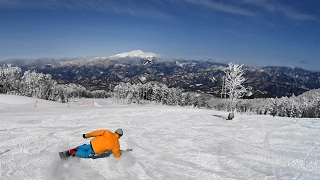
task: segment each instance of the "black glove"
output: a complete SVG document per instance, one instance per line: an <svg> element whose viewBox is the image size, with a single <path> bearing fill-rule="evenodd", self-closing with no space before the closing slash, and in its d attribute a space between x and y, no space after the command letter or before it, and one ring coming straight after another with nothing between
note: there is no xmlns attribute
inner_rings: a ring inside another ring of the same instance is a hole
<svg viewBox="0 0 320 180"><path fill-rule="evenodd" d="M82 136L85 140L86 138L85 134L84 133Z"/></svg>

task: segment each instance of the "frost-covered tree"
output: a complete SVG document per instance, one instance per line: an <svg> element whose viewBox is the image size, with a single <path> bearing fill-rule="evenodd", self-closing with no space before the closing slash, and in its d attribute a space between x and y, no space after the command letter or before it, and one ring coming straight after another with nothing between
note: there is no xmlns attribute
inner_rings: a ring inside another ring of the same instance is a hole
<svg viewBox="0 0 320 180"><path fill-rule="evenodd" d="M21 95L32 97L35 97L43 99L49 100L52 92L53 86L54 86L58 83L54 80L52 80L52 78L50 74L36 73L38 72L27 70L29 71L25 71L23 77L22 75L21 81L19 87L19 91Z"/></svg>
<svg viewBox="0 0 320 180"><path fill-rule="evenodd" d="M169 100L170 94L169 96L170 91L168 87L167 86L163 86L162 85L160 94L161 96L161 103L164 104L169 104L167 103L171 100Z"/></svg>
<svg viewBox="0 0 320 180"><path fill-rule="evenodd" d="M179 89L174 88L170 88L169 91L169 105L177 105L181 104L182 95L182 91Z"/></svg>
<svg viewBox="0 0 320 180"><path fill-rule="evenodd" d="M0 67L0 92L3 93L11 92L15 91L15 93L18 89L19 84L21 76L21 68L17 67L12 67L11 64L7 64L9 65L3 65L3 67Z"/></svg>
<svg viewBox="0 0 320 180"><path fill-rule="evenodd" d="M137 83L139 84L121 83L116 86L115 87L113 91L116 98L120 100L121 99L127 99L123 102L128 103L134 102L137 103L142 103L142 99L143 100L155 101L153 102L169 105L176 105L181 104L182 98L182 94L181 90L173 88L168 88L167 85L161 83L155 82L149 82L145 84Z"/></svg>
<svg viewBox="0 0 320 180"><path fill-rule="evenodd" d="M225 82L225 86L226 92L229 98L230 102L231 111L234 111L234 104L237 99L242 97L243 96L244 96L247 91L245 87L242 85L245 80L247 80L243 77L243 73L242 66L244 65L238 65L233 63L229 63L229 67L225 70L226 76Z"/></svg>
<svg viewBox="0 0 320 180"><path fill-rule="evenodd" d="M127 98L128 95L130 91L131 84L129 83L125 83L121 82L121 83L116 86L115 85L114 92L114 97L120 100L120 99L124 99Z"/></svg>
<svg viewBox="0 0 320 180"><path fill-rule="evenodd" d="M158 84L154 84L152 88L152 93L150 98L152 98L149 100L154 101L158 102L157 103L161 102L161 97L162 99L161 92L161 88Z"/></svg>

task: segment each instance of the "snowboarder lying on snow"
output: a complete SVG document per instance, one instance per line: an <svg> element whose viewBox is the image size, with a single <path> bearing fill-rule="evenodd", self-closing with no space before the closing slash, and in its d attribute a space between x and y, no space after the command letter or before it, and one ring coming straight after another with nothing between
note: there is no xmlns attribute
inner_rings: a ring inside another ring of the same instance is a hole
<svg viewBox="0 0 320 180"><path fill-rule="evenodd" d="M123 134L123 133L122 129L117 129L114 133L108 130L98 130L85 134L83 134L83 138L87 138L94 137L90 142L90 144L86 144L79 146L76 148L70 150L65 154L68 156L76 156L84 158L90 158L94 156L96 154L102 154L106 152L107 151L111 150L113 154L118 159L121 155L120 148L119 139Z"/></svg>

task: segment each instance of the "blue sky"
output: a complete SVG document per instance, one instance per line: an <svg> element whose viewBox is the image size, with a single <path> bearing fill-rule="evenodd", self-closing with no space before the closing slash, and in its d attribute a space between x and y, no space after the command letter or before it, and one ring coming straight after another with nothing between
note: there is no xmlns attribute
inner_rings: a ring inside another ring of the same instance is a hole
<svg viewBox="0 0 320 180"><path fill-rule="evenodd" d="M306 69L320 71L320 0L203 0L68 0L0 0L0 60L15 58L34 58L51 57L56 58L75 57L107 56L139 49L167 57L194 59L208 58L218 61L235 63L260 67L265 66L283 66L290 65Z"/></svg>

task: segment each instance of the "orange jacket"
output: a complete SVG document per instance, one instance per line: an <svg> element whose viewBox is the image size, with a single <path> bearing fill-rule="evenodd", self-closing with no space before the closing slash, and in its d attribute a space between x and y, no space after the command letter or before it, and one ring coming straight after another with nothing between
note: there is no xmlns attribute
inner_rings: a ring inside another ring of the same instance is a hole
<svg viewBox="0 0 320 180"><path fill-rule="evenodd" d="M93 150L96 154L102 154L106 152L107 151L112 150L114 156L117 158L121 156L119 140L118 140L120 136L116 133L114 133L108 130L99 130L89 133L85 134L86 139L87 138L94 137L91 141L91 143Z"/></svg>

